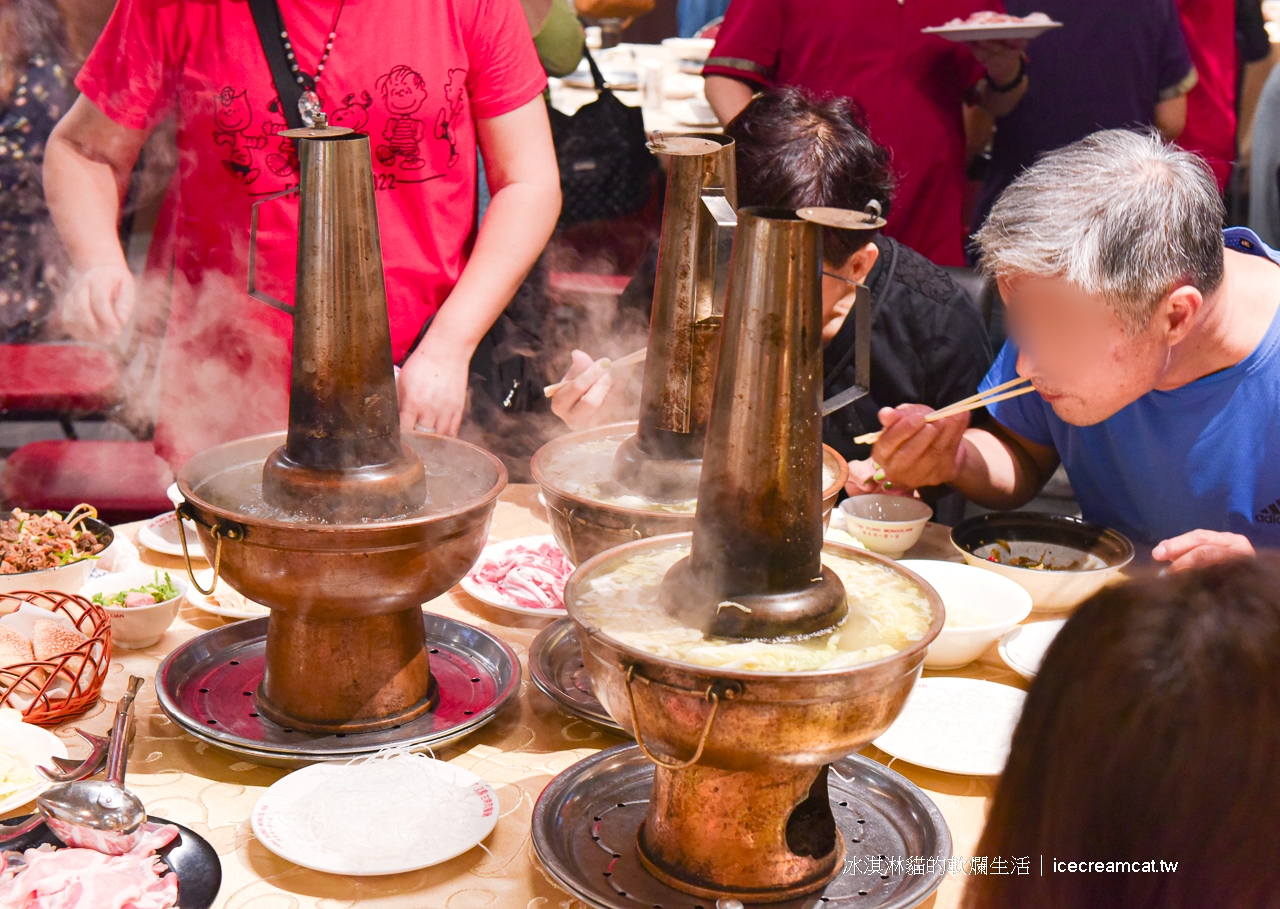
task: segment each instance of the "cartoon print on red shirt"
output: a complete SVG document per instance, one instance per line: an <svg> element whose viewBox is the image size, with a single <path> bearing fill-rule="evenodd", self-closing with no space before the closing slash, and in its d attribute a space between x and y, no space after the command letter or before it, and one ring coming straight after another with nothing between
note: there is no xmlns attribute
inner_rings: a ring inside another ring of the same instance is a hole
<svg viewBox="0 0 1280 909"><path fill-rule="evenodd" d="M397 65L377 80L376 86L381 93L383 102L391 114L381 136L387 143L376 147L376 157L383 166L392 166L398 162L399 166L411 170L418 170L426 166L419 147L426 136L426 123L412 115L418 112L426 102L428 95L425 81L419 73L404 65Z"/></svg>
<svg viewBox="0 0 1280 909"><path fill-rule="evenodd" d="M214 144L229 146L229 157L222 162L227 170L247 185L255 181L261 171L253 165L252 150L262 150L267 144L267 137L249 135L247 131L252 122L253 117L246 90L236 94L230 86L226 86L220 92L215 113L215 130L213 134Z"/></svg>
<svg viewBox="0 0 1280 909"><path fill-rule="evenodd" d="M279 135L289 127L284 120L277 120L273 117L280 114L280 102L274 97L268 104L268 109L271 114L263 124L262 131L269 141L278 141L277 149L269 154L266 159L267 166L278 177L287 177L296 173L299 167L296 149L294 141Z"/></svg>
<svg viewBox="0 0 1280 909"><path fill-rule="evenodd" d="M334 111L329 118L329 123L334 126L349 128L357 132L363 131L369 120L369 109L373 103L373 99L368 91L361 91L359 101L355 93L348 94L343 101L344 106Z"/></svg>
<svg viewBox="0 0 1280 909"><path fill-rule="evenodd" d="M444 89L446 104L439 110L436 121L434 134L436 138L448 142L450 150L448 166L453 167L459 158L456 137L456 126L463 121L465 114L464 97L465 69L455 68L449 70L448 81Z"/></svg>

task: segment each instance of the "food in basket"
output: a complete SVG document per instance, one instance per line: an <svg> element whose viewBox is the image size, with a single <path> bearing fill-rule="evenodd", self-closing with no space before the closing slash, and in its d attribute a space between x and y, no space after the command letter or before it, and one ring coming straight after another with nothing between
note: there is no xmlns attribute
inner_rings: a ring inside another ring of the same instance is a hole
<svg viewBox="0 0 1280 909"><path fill-rule="evenodd" d="M28 762L19 755L0 745L0 803L15 794L31 788L35 784L36 779Z"/></svg>
<svg viewBox="0 0 1280 909"><path fill-rule="evenodd" d="M25 850L5 852L0 870L0 906L21 909L173 909L178 906L178 877L155 853L178 837L178 828L172 825L148 824L146 834L136 847L124 855L112 856L82 848L56 848L47 844Z"/></svg>
<svg viewBox="0 0 1280 909"><path fill-rule="evenodd" d="M29 662L35 658L31 640L26 636L17 630L4 625L0 625L0 667Z"/></svg>
<svg viewBox="0 0 1280 909"><path fill-rule="evenodd" d="M471 574L471 580L497 597L513 601L518 606L529 609L564 609L563 597L565 584L574 569L562 550L555 544L547 542L533 548L523 545L512 546L496 558L483 558Z"/></svg>
<svg viewBox="0 0 1280 909"><path fill-rule="evenodd" d="M158 570L153 582L108 595L99 592L93 595L92 602L103 607L120 608L127 608L153 605L169 601L179 595L179 590L172 580L168 572L164 573L162 582Z"/></svg>
<svg viewBox="0 0 1280 909"><path fill-rule="evenodd" d="M35 621L32 645L36 661L45 661L73 651L87 640L86 636L58 621L48 620Z"/></svg>
<svg viewBox="0 0 1280 909"><path fill-rule="evenodd" d="M0 574L12 574L56 568L87 558L94 557L106 547L93 532L79 527L85 518L93 516L93 510L80 506L65 518L59 513L50 511L42 515L31 514L15 508L11 516L0 524Z"/></svg>
<svg viewBox="0 0 1280 909"><path fill-rule="evenodd" d="M1053 24L1052 18L1045 13L1035 12L1023 17L987 10L975 12L966 18L954 18L945 23L944 28L951 28L971 26L1016 25L1048 25Z"/></svg>

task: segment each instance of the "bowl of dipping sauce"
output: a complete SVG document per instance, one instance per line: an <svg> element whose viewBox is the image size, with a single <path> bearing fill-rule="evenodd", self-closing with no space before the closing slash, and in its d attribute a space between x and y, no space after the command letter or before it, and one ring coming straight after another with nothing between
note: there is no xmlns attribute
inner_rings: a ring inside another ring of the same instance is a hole
<svg viewBox="0 0 1280 909"><path fill-rule="evenodd" d="M1025 619L1032 611L1031 595L1018 584L997 574L966 564L929 560L901 560L901 565L917 574L932 586L942 599L945 612L945 625L936 639L930 645L923 665L930 669L956 669L977 660L1010 629Z"/></svg>
<svg viewBox="0 0 1280 909"><path fill-rule="evenodd" d="M890 556L902 555L918 542L926 525L933 514L932 508L917 498L882 494L867 494L849 497L839 506L845 515L847 532L859 541L870 551Z"/></svg>
<svg viewBox="0 0 1280 909"><path fill-rule="evenodd" d="M968 564L1005 576L1021 585L1031 595L1034 612L1060 612L1071 609L1116 578L1134 557L1134 544L1117 531L1070 516L1029 512L988 513L968 519L953 527L951 541Z"/></svg>

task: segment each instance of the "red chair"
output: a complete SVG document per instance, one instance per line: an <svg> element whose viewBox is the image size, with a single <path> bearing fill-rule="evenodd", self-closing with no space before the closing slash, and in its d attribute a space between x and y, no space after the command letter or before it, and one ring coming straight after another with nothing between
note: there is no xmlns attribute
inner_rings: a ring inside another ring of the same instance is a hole
<svg viewBox="0 0 1280 909"><path fill-rule="evenodd" d="M115 389L120 377L120 362L113 352L104 347L72 343L33 343L29 344L0 344L0 419L57 419L69 439L77 438L72 419L104 416L116 401Z"/></svg>
<svg viewBox="0 0 1280 909"><path fill-rule="evenodd" d="M156 455L151 442L50 440L30 443L19 448L9 456L0 475L0 494L8 506L34 510L50 509L64 512L83 502L95 506L103 520L113 523L144 519L173 509L165 490L174 481L169 466Z"/></svg>

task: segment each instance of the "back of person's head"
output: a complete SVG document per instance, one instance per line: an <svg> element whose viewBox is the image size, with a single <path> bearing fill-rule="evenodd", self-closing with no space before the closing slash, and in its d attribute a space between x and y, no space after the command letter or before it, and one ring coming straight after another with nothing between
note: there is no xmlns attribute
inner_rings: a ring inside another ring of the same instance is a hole
<svg viewBox="0 0 1280 909"><path fill-rule="evenodd" d="M965 909L1258 909L1280 906L1280 838L1276 834L1280 797L1280 562L1253 560L1224 563L1196 571L1106 589L1082 605L1057 636L1030 691L976 856L1030 857L1030 876L970 876ZM1069 862L1126 863L1070 870Z"/></svg>
<svg viewBox="0 0 1280 909"><path fill-rule="evenodd" d="M1161 301L1177 287L1189 284L1208 296L1223 282L1224 260L1222 229L1226 214L1212 171L1200 157L1164 142L1157 133L1110 130L1097 132L1073 144L1045 154L1000 196L975 238L984 270L998 277L1061 278L1107 303L1132 336L1144 331Z"/></svg>
<svg viewBox="0 0 1280 909"><path fill-rule="evenodd" d="M809 206L826 206L862 211L875 200L887 216L893 187L889 152L868 136L860 113L850 99L842 97L819 98L798 88L785 88L758 94L724 129L735 142L738 201L740 206L763 206L796 209ZM824 260L838 268L871 237L866 231L824 231Z"/></svg>

